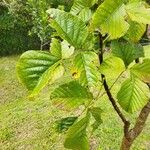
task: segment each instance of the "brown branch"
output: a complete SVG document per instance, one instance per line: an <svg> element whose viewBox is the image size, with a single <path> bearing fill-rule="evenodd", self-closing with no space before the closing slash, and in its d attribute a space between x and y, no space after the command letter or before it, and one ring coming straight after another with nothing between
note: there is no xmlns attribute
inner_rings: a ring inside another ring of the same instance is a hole
<svg viewBox="0 0 150 150"><path fill-rule="evenodd" d="M135 62L138 63L140 62L138 57L136 60L135 58Z"/></svg>
<svg viewBox="0 0 150 150"><path fill-rule="evenodd" d="M121 150L129 150L131 147L135 139L139 136L143 129L145 125L147 119L150 113L150 100L144 107L141 111L139 115L133 128L134 129L129 130L126 135L125 134L122 141Z"/></svg>
<svg viewBox="0 0 150 150"><path fill-rule="evenodd" d="M106 80L105 78L103 84L106 92L109 99L112 104L112 105L119 116L123 122L124 124L124 133L127 134L129 129L130 123L125 117L123 113L121 111L117 105L115 100L112 95L109 89L108 85L106 81Z"/></svg>
<svg viewBox="0 0 150 150"><path fill-rule="evenodd" d="M143 108L140 113L136 121L134 128L129 131L131 132L129 132L131 140L135 140L142 131L146 122L147 119L150 113L150 100Z"/></svg>
<svg viewBox="0 0 150 150"><path fill-rule="evenodd" d="M101 65L103 61L103 37L101 33L99 33L99 45L100 49L99 54L99 59Z"/></svg>
<svg viewBox="0 0 150 150"><path fill-rule="evenodd" d="M129 122L121 111L119 107L117 105L115 100L112 95L110 91L110 87L109 89L107 82L105 78L105 75L102 74L101 76L102 78L104 88L109 99L112 104L113 107L121 119L124 124L124 131L125 135L127 134L129 130L130 122ZM100 48L99 59L100 64L102 64L103 60L103 38L101 33L99 33L99 44Z"/></svg>

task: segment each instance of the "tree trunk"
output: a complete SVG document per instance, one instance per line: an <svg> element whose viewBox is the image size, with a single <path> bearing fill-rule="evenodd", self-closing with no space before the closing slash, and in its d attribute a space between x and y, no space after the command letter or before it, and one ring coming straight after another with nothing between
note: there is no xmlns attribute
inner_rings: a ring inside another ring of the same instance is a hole
<svg viewBox="0 0 150 150"><path fill-rule="evenodd" d="M124 135L121 146L120 150L130 150L131 147L135 139L139 136L143 129L145 125L147 119L150 113L150 100L143 108L140 113L133 128L134 129L129 130L124 133Z"/></svg>
<svg viewBox="0 0 150 150"><path fill-rule="evenodd" d="M133 142L129 140L124 136L123 141L122 139L122 144L120 150L130 150L131 147Z"/></svg>

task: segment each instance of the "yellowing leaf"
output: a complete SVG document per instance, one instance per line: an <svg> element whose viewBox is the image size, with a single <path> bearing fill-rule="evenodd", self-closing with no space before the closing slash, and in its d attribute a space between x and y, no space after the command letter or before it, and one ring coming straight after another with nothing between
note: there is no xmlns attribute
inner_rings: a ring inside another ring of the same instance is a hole
<svg viewBox="0 0 150 150"><path fill-rule="evenodd" d="M142 63L134 65L131 69L131 73L136 76L138 77L145 82L150 83L150 59L145 59Z"/></svg>
<svg viewBox="0 0 150 150"><path fill-rule="evenodd" d="M98 68L99 64L98 61L98 57L96 53L88 51L80 53L75 57L74 62L75 68L80 72L80 76L79 80L81 84L86 85L88 85L90 87L97 87L97 85L99 82L100 77L100 73L98 72Z"/></svg>
<svg viewBox="0 0 150 150"><path fill-rule="evenodd" d="M125 21L126 10L125 12L123 0L105 0L98 8L93 16L92 21L92 22L91 28L97 28L104 33L108 33L111 39L116 39L122 37L126 33L129 28L129 24Z"/></svg>
<svg viewBox="0 0 150 150"><path fill-rule="evenodd" d="M127 12L129 16L132 21L137 21L135 22L146 24L150 24L150 8L146 8L144 3L142 2L132 2L134 3L129 3L126 7Z"/></svg>
<svg viewBox="0 0 150 150"><path fill-rule="evenodd" d="M122 60L119 58L112 56L104 60L100 67L100 69L101 73L105 75L108 80L112 80L117 78L124 70L125 72L125 68L126 69L124 64Z"/></svg>

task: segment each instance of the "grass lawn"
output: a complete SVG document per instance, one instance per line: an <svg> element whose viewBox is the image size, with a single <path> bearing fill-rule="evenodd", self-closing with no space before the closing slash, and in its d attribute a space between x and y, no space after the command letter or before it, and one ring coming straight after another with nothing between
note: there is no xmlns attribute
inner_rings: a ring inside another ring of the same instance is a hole
<svg viewBox="0 0 150 150"><path fill-rule="evenodd" d="M15 68L16 62L18 59L18 56L6 57L0 58L0 150L64 150L62 143L65 135L60 135L55 132L54 127L54 121L62 117L65 117L67 113L55 108L51 103L49 97L49 93L51 89L47 88L42 91L39 97L34 100L29 100L27 97L27 92L23 86L18 83L15 72ZM121 130L122 124L119 118L113 110L109 102L104 95L99 105L104 111L102 118L103 118L103 123L94 134L93 138L98 140L96 142L100 144L98 150L119 150L120 143L123 133L122 128ZM142 134L140 136L135 142L132 149L135 150L150 150L150 117ZM136 116L131 116L130 114L129 118L134 122ZM115 89L119 88L119 84L112 89L115 95Z"/></svg>

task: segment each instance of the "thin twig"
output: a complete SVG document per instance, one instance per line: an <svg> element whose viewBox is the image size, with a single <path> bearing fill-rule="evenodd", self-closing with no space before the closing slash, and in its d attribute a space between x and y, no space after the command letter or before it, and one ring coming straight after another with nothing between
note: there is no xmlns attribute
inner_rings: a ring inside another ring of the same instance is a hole
<svg viewBox="0 0 150 150"><path fill-rule="evenodd" d="M113 83L110 87L109 90L111 90L116 83L125 71L122 71Z"/></svg>

